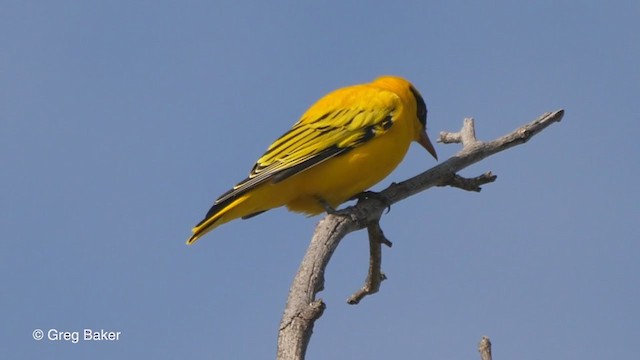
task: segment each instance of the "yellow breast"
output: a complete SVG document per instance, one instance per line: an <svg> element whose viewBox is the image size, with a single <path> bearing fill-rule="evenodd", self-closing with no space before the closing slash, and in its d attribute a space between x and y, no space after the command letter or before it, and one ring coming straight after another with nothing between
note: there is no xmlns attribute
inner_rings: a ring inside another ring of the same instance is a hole
<svg viewBox="0 0 640 360"><path fill-rule="evenodd" d="M318 201L318 197L324 199L334 208L361 192L368 189L382 180L387 176L397 167L404 157L413 139L412 123L401 117L409 115L404 112L400 112L396 123L390 131L340 156L335 157L278 184L271 185L286 188L286 192L293 195L286 205L290 210L310 214L317 214L325 211Z"/></svg>

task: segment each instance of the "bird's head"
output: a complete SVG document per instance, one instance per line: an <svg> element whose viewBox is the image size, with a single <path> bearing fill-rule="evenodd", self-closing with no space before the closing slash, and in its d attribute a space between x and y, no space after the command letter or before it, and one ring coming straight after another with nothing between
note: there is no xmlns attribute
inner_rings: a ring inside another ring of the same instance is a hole
<svg viewBox="0 0 640 360"><path fill-rule="evenodd" d="M429 138L426 131L427 125L427 109L425 101L419 92L410 82L403 78L395 76L382 76L375 80L374 83L375 84L389 90L393 91L401 97L405 103L414 103L416 111L415 134L415 141L422 145L437 161L437 154L434 147Z"/></svg>

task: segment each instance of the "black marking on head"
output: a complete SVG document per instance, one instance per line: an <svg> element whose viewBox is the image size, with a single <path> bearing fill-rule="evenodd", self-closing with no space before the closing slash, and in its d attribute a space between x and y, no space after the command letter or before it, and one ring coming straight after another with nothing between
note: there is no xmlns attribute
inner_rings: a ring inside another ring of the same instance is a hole
<svg viewBox="0 0 640 360"><path fill-rule="evenodd" d="M412 86L410 86L410 89L416 101L417 107L417 117L424 127L426 127L427 109L426 104L424 100L418 91Z"/></svg>

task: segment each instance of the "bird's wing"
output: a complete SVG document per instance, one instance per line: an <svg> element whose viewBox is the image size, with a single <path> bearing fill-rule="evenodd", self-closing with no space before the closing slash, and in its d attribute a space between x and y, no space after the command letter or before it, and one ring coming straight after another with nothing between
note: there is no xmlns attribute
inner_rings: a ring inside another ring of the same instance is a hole
<svg viewBox="0 0 640 360"><path fill-rule="evenodd" d="M266 152L256 163L247 178L216 200L216 205L237 196L267 181L276 183L321 163L333 157L343 154L360 145L387 132L393 125L396 119L394 115L400 104L397 94L377 88L358 87L352 90L348 88L330 94L311 107L294 126L271 145Z"/></svg>

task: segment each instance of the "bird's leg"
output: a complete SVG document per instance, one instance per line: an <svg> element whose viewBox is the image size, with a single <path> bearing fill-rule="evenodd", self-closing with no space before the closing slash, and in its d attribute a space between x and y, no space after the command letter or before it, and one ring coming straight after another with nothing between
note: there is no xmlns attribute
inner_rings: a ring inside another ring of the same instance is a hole
<svg viewBox="0 0 640 360"><path fill-rule="evenodd" d="M327 214L334 215L338 215L339 213L339 211L334 208L323 198L319 196L315 196L316 199L321 205L324 209Z"/></svg>
<svg viewBox="0 0 640 360"><path fill-rule="evenodd" d="M350 200L358 200L358 202L363 201L367 199L375 199L385 205L386 205L387 209L387 213L390 211L391 205L390 201L383 195L382 196L379 192L369 191L364 191L360 193L353 196Z"/></svg>
<svg viewBox="0 0 640 360"><path fill-rule="evenodd" d="M336 209L327 201L323 198L319 196L315 196L315 198L321 205L324 209L327 214L337 216L347 217L351 217L353 215L346 209Z"/></svg>

